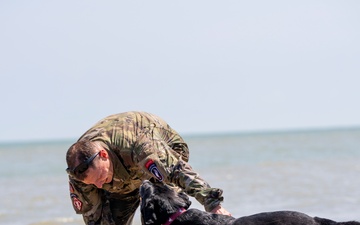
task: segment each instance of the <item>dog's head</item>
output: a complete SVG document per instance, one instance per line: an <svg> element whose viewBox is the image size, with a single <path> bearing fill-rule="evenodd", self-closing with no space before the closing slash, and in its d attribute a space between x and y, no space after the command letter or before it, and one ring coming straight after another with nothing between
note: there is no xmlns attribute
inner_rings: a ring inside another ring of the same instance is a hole
<svg viewBox="0 0 360 225"><path fill-rule="evenodd" d="M174 189L163 183L153 183L147 180L142 183L140 190L141 204L140 208L142 224L147 225L158 225L163 224L174 214L178 212L181 208L188 209L191 204L191 202L186 194L182 192L176 192Z"/></svg>

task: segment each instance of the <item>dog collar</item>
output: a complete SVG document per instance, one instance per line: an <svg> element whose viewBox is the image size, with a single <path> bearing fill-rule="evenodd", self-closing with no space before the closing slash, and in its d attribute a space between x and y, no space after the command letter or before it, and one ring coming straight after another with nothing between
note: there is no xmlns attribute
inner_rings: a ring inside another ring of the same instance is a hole
<svg viewBox="0 0 360 225"><path fill-rule="evenodd" d="M179 216L187 210L183 208L180 208L177 212L170 216L170 217L166 223L162 224L163 225L169 225Z"/></svg>

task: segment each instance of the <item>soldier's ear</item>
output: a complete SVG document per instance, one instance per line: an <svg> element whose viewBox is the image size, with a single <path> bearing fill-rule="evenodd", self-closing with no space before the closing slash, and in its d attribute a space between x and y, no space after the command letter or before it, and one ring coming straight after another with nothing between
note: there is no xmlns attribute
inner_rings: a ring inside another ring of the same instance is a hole
<svg viewBox="0 0 360 225"><path fill-rule="evenodd" d="M99 154L101 158L109 158L109 155L107 151L103 149L101 150L100 150Z"/></svg>

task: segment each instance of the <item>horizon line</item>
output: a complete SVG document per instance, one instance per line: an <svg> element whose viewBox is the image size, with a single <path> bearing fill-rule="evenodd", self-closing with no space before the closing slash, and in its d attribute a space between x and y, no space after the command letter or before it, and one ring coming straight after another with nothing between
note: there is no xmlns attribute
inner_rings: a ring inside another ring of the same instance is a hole
<svg viewBox="0 0 360 225"><path fill-rule="evenodd" d="M326 127L300 128L276 129L252 130L236 131L202 132L191 132L180 134L183 138L200 138L220 136L225 136L230 135L228 136L247 135L255 135L278 134L291 133L314 132L325 132L337 131L356 130L360 129L360 124L355 126L348 126ZM73 138L67 137L69 138L60 138L40 139L8 140L0 141L0 145L25 144L33 144L56 143L74 142L79 138Z"/></svg>

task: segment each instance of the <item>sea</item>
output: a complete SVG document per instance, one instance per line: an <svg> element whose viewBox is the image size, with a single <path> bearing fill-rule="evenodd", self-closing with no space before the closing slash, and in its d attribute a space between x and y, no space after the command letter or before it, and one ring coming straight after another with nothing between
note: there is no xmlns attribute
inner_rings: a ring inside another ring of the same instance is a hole
<svg viewBox="0 0 360 225"><path fill-rule="evenodd" d="M317 216L339 221L354 220L360 221L360 128L351 128L347 129L331 129L218 134L190 135L183 137L190 147L190 164L211 186L223 189L224 200L223 205L234 217L246 216L256 213L283 210L296 210L312 216ZM0 225L75 225L84 224L81 215L77 215L73 210L70 199L66 171L65 153L74 140L0 143L0 182L1 186L0 199ZM204 209L195 199L191 198L193 208ZM138 210L135 216L134 225L140 225L140 216Z"/></svg>

